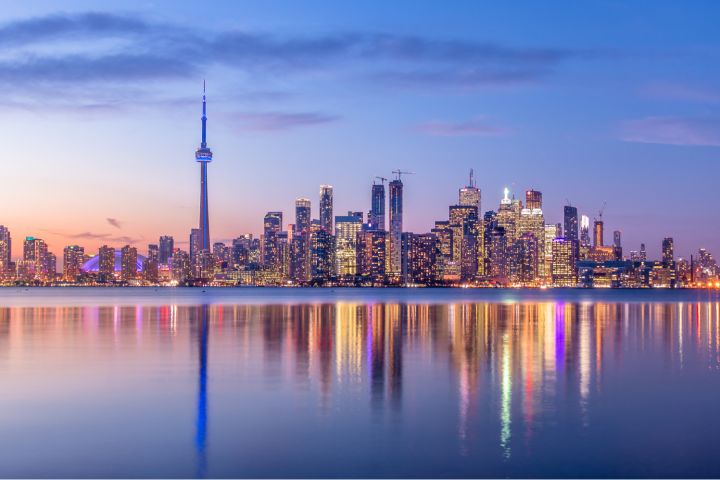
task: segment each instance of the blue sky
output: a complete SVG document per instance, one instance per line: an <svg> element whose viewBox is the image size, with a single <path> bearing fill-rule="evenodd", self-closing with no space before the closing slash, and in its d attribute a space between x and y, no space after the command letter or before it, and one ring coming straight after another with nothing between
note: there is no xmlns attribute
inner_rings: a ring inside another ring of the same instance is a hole
<svg viewBox="0 0 720 480"><path fill-rule="evenodd" d="M208 81L209 143L216 156L209 170L212 237L225 242L243 232L259 233L266 210L283 210L291 222L295 197L310 197L316 216L319 184L335 186L335 211L368 210L371 179L399 168L417 172L406 179L406 231L427 232L435 219L443 219L472 167L482 190L483 210L496 209L505 185L519 194L531 186L544 192L546 221L559 222L566 198L592 218L605 201L606 242L615 228L623 231L625 249L637 250L641 241L656 255L663 236L675 236L677 251L684 256L702 246L720 251L715 193L720 166L720 62L719 5L715 2L318 2L62 2L6 4L0 23L0 88L0 126L5 135L5 185L0 191L0 223L10 226L16 239L29 234L46 238L55 252L76 242L94 250L99 244L152 243L163 233L185 241L198 216L199 172L192 155L199 142L200 98L203 78Z"/></svg>

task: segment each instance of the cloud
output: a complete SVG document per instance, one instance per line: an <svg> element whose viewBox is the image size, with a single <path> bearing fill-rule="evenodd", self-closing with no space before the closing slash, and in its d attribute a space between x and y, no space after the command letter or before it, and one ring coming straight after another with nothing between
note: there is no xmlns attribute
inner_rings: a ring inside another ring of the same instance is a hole
<svg viewBox="0 0 720 480"><path fill-rule="evenodd" d="M715 103L720 102L720 90L704 86L690 85L678 83L654 83L645 87L643 91L646 95L656 98L685 101L708 103Z"/></svg>
<svg viewBox="0 0 720 480"><path fill-rule="evenodd" d="M720 117L648 117L640 119L626 121L621 126L621 139L630 142L684 146L720 146Z"/></svg>
<svg viewBox="0 0 720 480"><path fill-rule="evenodd" d="M266 112L262 113L238 113L231 116L234 123L234 127L242 131L283 131L303 127L331 123L339 120L338 116L324 114L313 112L298 112L294 113L282 112Z"/></svg>
<svg viewBox="0 0 720 480"><path fill-rule="evenodd" d="M51 234L70 239L85 240L102 240L109 243L135 244L145 239L142 237L118 236L114 236L108 233L99 233L87 231L78 233L71 234L44 229L43 231Z"/></svg>
<svg viewBox="0 0 720 480"><path fill-rule="evenodd" d="M472 120L457 122L450 122L442 121L428 122L417 126L418 130L426 134L434 136L482 136L487 137L502 136L508 134L510 130L492 124L483 118L477 118Z"/></svg>
<svg viewBox="0 0 720 480"><path fill-rule="evenodd" d="M13 21L0 26L0 47L4 48L0 66L0 86L21 93L18 103L33 105L44 102L67 104L70 97L81 98L80 107L89 106L98 109L105 104L115 107L126 103L151 102L152 98L137 96L123 98L121 92L134 87L144 89L166 101L154 80L179 81L197 78L214 67L230 69L237 73L238 82L254 88L259 78L284 80L287 75L312 72L350 73L353 78L392 86L474 88L539 82L565 62L576 60L592 60L612 53L565 48L513 47L498 43L383 33L350 32L316 35L272 35L260 32L229 30L215 32L194 26L179 26L137 16L90 12L69 14L57 14Z"/></svg>
<svg viewBox="0 0 720 480"><path fill-rule="evenodd" d="M121 222L118 220L117 219L108 217L106 220L110 225L118 229L121 229Z"/></svg>
<svg viewBox="0 0 720 480"><path fill-rule="evenodd" d="M67 234L56 232L51 232L68 238L79 239L91 239L89 240L105 239L109 237L109 234L102 233L84 232L76 234Z"/></svg>

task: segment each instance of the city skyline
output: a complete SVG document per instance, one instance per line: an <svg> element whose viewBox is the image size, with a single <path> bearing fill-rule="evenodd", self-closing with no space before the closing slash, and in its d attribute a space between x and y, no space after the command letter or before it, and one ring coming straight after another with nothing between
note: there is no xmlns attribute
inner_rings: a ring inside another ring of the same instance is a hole
<svg viewBox="0 0 720 480"><path fill-rule="evenodd" d="M198 217L196 171L188 165L188 152L197 147L197 94L199 83L206 77L214 99L213 147L223 158L210 172L213 241L229 241L242 233L260 234L266 211L291 212L296 197L312 198L313 218L317 218L317 187L333 184L335 213L368 209L368 187L377 175L389 177L395 167L416 172L404 185L403 230L425 232L442 216L472 167L487 206L498 203L506 186L520 195L528 188L544 192L546 220L561 223L566 198L592 219L605 203L606 231L622 230L625 248L636 249L645 242L650 257L659 258L662 237L673 236L678 256L687 257L699 247L718 252L720 241L714 229L719 213L693 205L712 204L717 167L718 124L714 112L719 96L712 86L718 73L712 49L717 6L700 2L689 7L660 2L650 11L640 4L576 8L566 2L560 19L539 18L532 26L502 6L467 3L446 12L436 2L412 7L374 5L387 14L381 21L356 5L341 9L328 3L324 18L314 9L291 8L298 14L277 24L275 7L249 2L242 10L228 2L200 12L190 3L177 3L177 12L139 3L92 12L84 2L68 2L60 13L49 4L11 5L0 28L0 37L8 48L8 59L0 65L0 82L6 86L3 128L10 139L5 154L23 160L6 165L9 182L0 194L2 221L16 237L43 237L57 255L65 245L78 244L95 251L100 245L149 244L166 233L187 249L187 233ZM192 48L178 40L178 33L197 40L198 31L185 20L189 11L217 22L218 33ZM213 41L243 34L252 39L255 50L224 57ZM113 55L108 43L124 52L153 38L169 48L155 53L164 61L149 62L151 52L142 49L136 56ZM602 23L620 10L625 14L607 37L588 23L591 12ZM453 36L431 25L437 15L457 25ZM478 67L473 70L441 58L448 52ZM59 67L50 75L39 75L51 60ZM377 71L389 61L403 68ZM651 16L652 31L638 21ZM78 134L94 140L77 145ZM333 28L322 27L322 18L331 19ZM525 15L538 8L527 2ZM504 18L503 30L491 25ZM23 55L36 51L32 61Z"/></svg>

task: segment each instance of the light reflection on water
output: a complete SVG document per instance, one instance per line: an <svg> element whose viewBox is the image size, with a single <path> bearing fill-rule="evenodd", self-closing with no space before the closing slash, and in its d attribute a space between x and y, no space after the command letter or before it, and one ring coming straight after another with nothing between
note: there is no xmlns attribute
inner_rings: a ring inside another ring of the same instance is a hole
<svg viewBox="0 0 720 480"><path fill-rule="evenodd" d="M0 443L0 476L283 477L594 476L717 477L720 473L713 442L720 423L720 302L612 302L535 301L519 303L419 303L377 302L370 298L366 302L235 304L86 305L0 308Z"/></svg>

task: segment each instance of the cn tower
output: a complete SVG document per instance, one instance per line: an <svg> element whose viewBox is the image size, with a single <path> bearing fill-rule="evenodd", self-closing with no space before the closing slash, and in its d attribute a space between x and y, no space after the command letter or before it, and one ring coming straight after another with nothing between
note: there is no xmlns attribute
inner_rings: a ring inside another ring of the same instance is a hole
<svg viewBox="0 0 720 480"><path fill-rule="evenodd" d="M196 161L200 163L201 168L200 191L200 218L199 225L200 241L199 250L210 251L210 234L209 225L208 202L207 171L207 164L212 161L212 151L207 147L206 136L206 121L207 123L206 110L205 81L203 82L203 91L202 114L201 120L202 122L202 136L200 148L196 151L195 155Z"/></svg>

